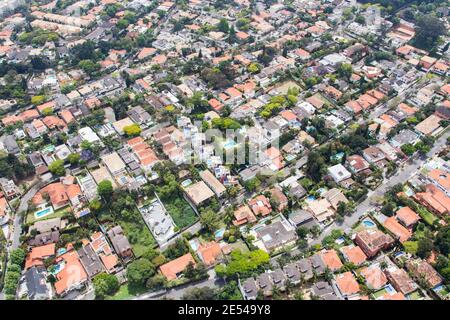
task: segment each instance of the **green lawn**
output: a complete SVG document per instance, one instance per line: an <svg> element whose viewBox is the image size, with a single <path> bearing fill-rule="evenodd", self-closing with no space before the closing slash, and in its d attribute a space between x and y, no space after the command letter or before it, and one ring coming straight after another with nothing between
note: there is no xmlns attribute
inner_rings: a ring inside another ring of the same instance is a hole
<svg viewBox="0 0 450 320"><path fill-rule="evenodd" d="M424 221L429 225L433 225L433 224L438 218L433 214L426 209L422 207L419 207L417 211L417 212Z"/></svg>
<svg viewBox="0 0 450 320"><path fill-rule="evenodd" d="M131 286L128 283L124 284L120 287L118 292L113 296L107 297L106 300L129 300L133 299L137 295L145 293L145 292L149 290L144 287L135 287Z"/></svg>
<svg viewBox="0 0 450 320"><path fill-rule="evenodd" d="M67 211L71 210L69 206L66 206L55 211L51 214L38 219L36 219L35 214L36 211L40 211L39 210L35 210L31 212L28 213L26 217L26 222L27 224L31 224L37 221L42 221L50 219L64 216L64 215Z"/></svg>
<svg viewBox="0 0 450 320"><path fill-rule="evenodd" d="M417 253L418 245L418 241L407 241L403 243L404 250L407 252L415 255Z"/></svg>
<svg viewBox="0 0 450 320"><path fill-rule="evenodd" d="M136 257L142 256L148 248L156 247L157 243L144 221L141 219L140 223L136 223L127 221L117 221L122 228L130 243L133 251Z"/></svg>
<svg viewBox="0 0 450 320"><path fill-rule="evenodd" d="M187 201L180 197L174 197L176 198L166 199L162 201L166 209L173 219L177 227L182 229L191 225L196 222L198 218L196 214Z"/></svg>

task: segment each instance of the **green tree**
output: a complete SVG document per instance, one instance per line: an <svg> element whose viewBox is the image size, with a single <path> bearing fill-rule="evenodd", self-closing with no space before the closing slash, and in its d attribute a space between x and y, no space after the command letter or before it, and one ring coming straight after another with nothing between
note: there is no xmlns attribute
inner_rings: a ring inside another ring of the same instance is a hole
<svg viewBox="0 0 450 320"><path fill-rule="evenodd" d="M71 154L67 157L67 161L72 165L77 165L79 163L80 159L80 154L78 153L73 153Z"/></svg>
<svg viewBox="0 0 450 320"><path fill-rule="evenodd" d="M94 290L96 299L103 299L107 296L110 296L115 294L118 290L120 286L117 277L114 275L105 273L101 273L97 275L93 278L93 280Z"/></svg>
<svg viewBox="0 0 450 320"><path fill-rule="evenodd" d="M439 38L447 32L446 28L443 22L437 17L433 14L427 14L425 15L419 15L416 25L416 33L413 41L415 45L421 48L428 49L433 48Z"/></svg>
<svg viewBox="0 0 450 320"><path fill-rule="evenodd" d="M109 200L111 197L113 193L113 187L111 181L107 180L101 180L97 187L97 191L100 196L106 200L110 201Z"/></svg>
<svg viewBox="0 0 450 320"><path fill-rule="evenodd" d="M219 228L220 224L220 220L219 215L218 213L213 211L213 210L208 209L203 211L200 216L200 222L203 227L209 232L213 232Z"/></svg>
<svg viewBox="0 0 450 320"><path fill-rule="evenodd" d="M62 176L65 175L64 161L62 160L55 160L55 161L51 163L48 167L49 171L53 174L58 176Z"/></svg>
<svg viewBox="0 0 450 320"><path fill-rule="evenodd" d="M146 259L140 258L130 263L127 268L127 277L130 284L135 285L140 287L144 286L149 278L155 274L155 269L152 263Z"/></svg>
<svg viewBox="0 0 450 320"><path fill-rule="evenodd" d="M26 252L23 249L19 248L18 249L12 250L10 254L10 260L11 264L22 266L26 256Z"/></svg>

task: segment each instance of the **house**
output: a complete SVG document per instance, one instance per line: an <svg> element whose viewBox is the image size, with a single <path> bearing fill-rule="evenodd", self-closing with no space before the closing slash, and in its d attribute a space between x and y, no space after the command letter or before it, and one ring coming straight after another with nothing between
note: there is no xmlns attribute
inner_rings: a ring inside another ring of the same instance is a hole
<svg viewBox="0 0 450 320"><path fill-rule="evenodd" d="M332 286L327 282L323 281L321 281L314 283L314 284L311 288L311 292L316 296L323 300L339 300L339 299L334 291Z"/></svg>
<svg viewBox="0 0 450 320"><path fill-rule="evenodd" d="M348 271L349 272L341 273L343 274L338 274L335 278L335 282L338 289L342 296L348 298L355 295L360 292L360 288L358 283L352 273Z"/></svg>
<svg viewBox="0 0 450 320"><path fill-rule="evenodd" d="M44 264L44 260L51 257L55 256L55 244L51 243L53 244L49 244L42 246L32 248L30 252L27 255L25 261L25 265L24 269L27 270L34 266L43 266Z"/></svg>
<svg viewBox="0 0 450 320"><path fill-rule="evenodd" d="M404 226L407 228L411 228L420 220L420 216L410 208L405 206L405 207L398 209L395 215L396 219Z"/></svg>
<svg viewBox="0 0 450 320"><path fill-rule="evenodd" d="M388 230L402 243L406 241L412 236L412 232L400 224L395 218L396 217L389 217L384 221L383 226Z"/></svg>
<svg viewBox="0 0 450 320"><path fill-rule="evenodd" d="M316 222L312 213L308 211L299 209L300 210L293 211L289 214L288 219L288 220L293 226L297 228L302 227L310 228L315 225L317 225L317 222Z"/></svg>
<svg viewBox="0 0 450 320"><path fill-rule="evenodd" d="M380 289L386 285L388 281L387 277L381 269L378 264L373 264L369 266L364 268L360 271L360 274L364 277L366 284L369 289L376 290Z"/></svg>
<svg viewBox="0 0 450 320"><path fill-rule="evenodd" d="M356 266L358 266L366 262L367 258L367 257L360 247L352 245L347 246L343 247L340 250L345 259Z"/></svg>
<svg viewBox="0 0 450 320"><path fill-rule="evenodd" d="M295 285L301 282L301 275L296 263L294 262L292 262L284 266L283 267L283 271L286 276L287 280L291 283Z"/></svg>
<svg viewBox="0 0 450 320"><path fill-rule="evenodd" d="M51 290L50 286L46 280L47 278L47 273L45 267L39 266L33 266L24 273L24 277L25 281L27 295L29 300L48 300L52 298Z"/></svg>
<svg viewBox="0 0 450 320"><path fill-rule="evenodd" d="M376 165L384 160L386 157L383 151L379 148L375 146L372 146L367 148L362 151L364 159L366 160L370 163Z"/></svg>
<svg viewBox="0 0 450 320"><path fill-rule="evenodd" d="M101 261L97 254L94 251L87 240L80 249L76 250L80 261L84 268L87 273L88 277L91 278L105 270Z"/></svg>
<svg viewBox="0 0 450 320"><path fill-rule="evenodd" d="M242 225L248 222L252 223L257 221L257 220L251 209L246 205L243 205L234 211L234 214L235 220L233 220L233 224L236 226Z"/></svg>
<svg viewBox="0 0 450 320"><path fill-rule="evenodd" d="M107 234L116 252L123 260L128 261L133 257L133 253L130 245L127 238L126 237L123 232L122 228L119 226L115 226L108 231Z"/></svg>
<svg viewBox="0 0 450 320"><path fill-rule="evenodd" d="M308 202L307 206L307 210L310 211L319 222L323 222L331 218L335 215L335 211L333 210L332 206L328 200L326 199L321 199L319 200L315 200Z"/></svg>
<svg viewBox="0 0 450 320"><path fill-rule="evenodd" d="M190 185L184 188L185 194L190 202L194 204L197 207L205 202L210 199L214 197L214 192L208 187L204 181L200 181L198 182Z"/></svg>
<svg viewBox="0 0 450 320"><path fill-rule="evenodd" d="M277 221L269 225L260 227L255 231L257 240L255 243L255 245L268 252L275 251L285 246L294 245L298 237L294 228L289 224L285 221L281 221Z"/></svg>
<svg viewBox="0 0 450 320"><path fill-rule="evenodd" d="M428 209L433 212L441 216L450 213L450 198L441 190L433 184L426 184L424 192L420 192L416 193L413 197L416 201L423 205Z"/></svg>
<svg viewBox="0 0 450 320"><path fill-rule="evenodd" d="M276 187L273 188L269 190L269 191L271 195L271 199L275 200L278 205L278 209L277 207L276 209L281 212L282 211L287 207L288 203L288 199L280 189Z"/></svg>
<svg viewBox="0 0 450 320"><path fill-rule="evenodd" d="M413 292L418 288L417 284L413 281L405 270L395 266L391 266L384 271L389 281L394 287L398 291L405 295Z"/></svg>
<svg viewBox="0 0 450 320"><path fill-rule="evenodd" d="M186 254L167 263L160 266L160 270L163 276L165 276L167 280L174 280L178 278L183 271L187 268L189 264L193 264L195 267L195 261L191 254L189 253Z"/></svg>
<svg viewBox="0 0 450 320"><path fill-rule="evenodd" d="M437 286L442 283L443 279L437 271L426 261L419 258L417 259L407 261L406 266L407 270L417 279L423 279L426 284L427 288L433 288Z"/></svg>
<svg viewBox="0 0 450 320"><path fill-rule="evenodd" d="M441 132L443 128L442 128L440 124L443 119L438 116L434 114L433 114L428 117L419 123L415 126L415 130L426 136L434 136Z"/></svg>
<svg viewBox="0 0 450 320"><path fill-rule="evenodd" d="M75 289L79 289L88 281L88 276L85 271L79 259L77 252L70 248L67 252L60 256L58 256L56 262L60 264L64 263L64 266L62 270L56 274L56 281L54 285L56 293L60 296L64 295Z"/></svg>
<svg viewBox="0 0 450 320"><path fill-rule="evenodd" d="M332 188L323 194L322 196L330 203L334 210L337 210L338 207L341 202L345 204L349 202L347 198L345 196L340 189L336 188Z"/></svg>
<svg viewBox="0 0 450 320"><path fill-rule="evenodd" d="M126 173L126 166L125 164L117 153L118 152L113 152L113 153L106 155L102 156L101 159L108 169L112 176L116 178L116 179Z"/></svg>
<svg viewBox="0 0 450 320"><path fill-rule="evenodd" d="M364 230L357 233L355 238L355 242L364 252L368 258L374 257L379 252L388 248L394 243L394 239L390 236L378 230Z"/></svg>
<svg viewBox="0 0 450 320"><path fill-rule="evenodd" d="M112 123L112 124L114 128L119 135L124 135L124 128L130 126L134 124L134 122L129 118L131 117L127 117Z"/></svg>
<svg viewBox="0 0 450 320"><path fill-rule="evenodd" d="M272 280L269 274L269 273L266 272L261 274L256 277L256 283L262 293L264 297L268 297L272 296L273 290L273 285Z"/></svg>
<svg viewBox="0 0 450 320"><path fill-rule="evenodd" d="M320 253L320 256L326 267L332 271L333 272L339 270L343 265L337 253L334 249L330 249L332 250L325 250Z"/></svg>
<svg viewBox="0 0 450 320"><path fill-rule="evenodd" d="M197 253L202 262L207 266L210 266L216 264L222 255L221 247L220 246L217 242L213 241L211 241L211 242L203 244L201 244L198 248Z"/></svg>
<svg viewBox="0 0 450 320"><path fill-rule="evenodd" d="M362 157L358 155L354 155L347 157L346 161L347 165L354 174L357 174L368 169L369 169L370 166L368 162Z"/></svg>
<svg viewBox="0 0 450 320"><path fill-rule="evenodd" d="M258 295L258 287L254 278L248 278L243 282L241 283L239 279L239 287L242 294L245 300L256 300L256 299Z"/></svg>
<svg viewBox="0 0 450 320"><path fill-rule="evenodd" d="M199 174L201 178L206 184L215 194L218 198L219 198L225 194L226 190L225 186L208 170L204 170L199 173Z"/></svg>
<svg viewBox="0 0 450 320"><path fill-rule="evenodd" d="M20 195L20 191L16 184L15 184L13 180L8 179L4 178L0 178L0 186L2 190L4 195L5 195L6 199L10 200L15 198L15 197Z"/></svg>
<svg viewBox="0 0 450 320"><path fill-rule="evenodd" d="M256 216L260 215L264 217L272 212L272 209L269 200L263 195L259 195L249 201L248 205Z"/></svg>
<svg viewBox="0 0 450 320"><path fill-rule="evenodd" d="M336 183L338 183L349 178L351 178L351 174L342 164L339 164L332 166L327 169L328 172Z"/></svg>

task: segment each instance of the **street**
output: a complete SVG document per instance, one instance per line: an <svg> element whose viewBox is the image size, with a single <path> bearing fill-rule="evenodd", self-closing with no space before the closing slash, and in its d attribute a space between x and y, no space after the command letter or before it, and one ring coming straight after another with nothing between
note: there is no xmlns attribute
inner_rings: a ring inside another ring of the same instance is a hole
<svg viewBox="0 0 450 320"><path fill-rule="evenodd" d="M408 163L386 182L381 184L378 188L373 191L369 192L367 198L357 206L355 212L350 216L345 217L344 222L340 225L335 222L325 229L318 238L311 242L311 245L320 244L323 239L330 234L332 230L337 229L345 230L350 228L368 211L372 209L371 198L383 196L388 189L399 183L407 181L426 161L422 159L414 159L412 163ZM433 147L427 154L427 159L433 157L446 143L447 139L450 135L450 130L441 135L441 137L437 139Z"/></svg>

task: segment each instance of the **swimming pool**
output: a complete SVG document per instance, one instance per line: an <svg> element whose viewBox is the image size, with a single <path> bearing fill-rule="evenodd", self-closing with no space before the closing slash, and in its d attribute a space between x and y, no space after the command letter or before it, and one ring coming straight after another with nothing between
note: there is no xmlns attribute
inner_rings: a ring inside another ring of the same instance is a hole
<svg viewBox="0 0 450 320"><path fill-rule="evenodd" d="M363 223L363 225L367 227L375 227L375 223L370 220L365 220L361 222Z"/></svg>
<svg viewBox="0 0 450 320"><path fill-rule="evenodd" d="M45 216L53 213L53 209L52 207L48 207L46 208L45 208L36 212L35 213L35 218L37 219L41 218Z"/></svg>
<svg viewBox="0 0 450 320"><path fill-rule="evenodd" d="M217 230L215 233L215 238L216 240L220 240L222 239L225 232L225 228L224 228Z"/></svg>

